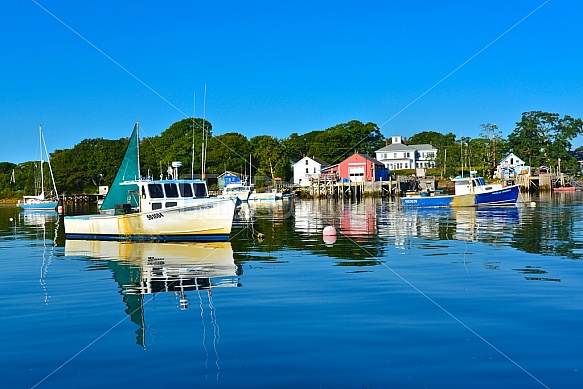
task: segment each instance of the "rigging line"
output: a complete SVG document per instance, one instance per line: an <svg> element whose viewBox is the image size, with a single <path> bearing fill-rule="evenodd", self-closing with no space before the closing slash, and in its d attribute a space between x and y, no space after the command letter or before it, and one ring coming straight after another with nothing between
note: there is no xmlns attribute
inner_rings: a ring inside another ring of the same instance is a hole
<svg viewBox="0 0 583 389"><path fill-rule="evenodd" d="M30 0L35 4L60 23L101 54L149 90L180 113L188 119L188 115L159 93L138 77L90 41L42 5L35 0ZM218 139L217 139L221 144L240 158L246 160L246 158L242 156L228 145ZM205 87L205 94L206 92L206 85Z"/></svg>
<svg viewBox="0 0 583 389"><path fill-rule="evenodd" d="M30 0L34 3L56 20L76 35L109 60L133 78L157 96L168 104L186 117L188 116L177 107L155 90L119 63L86 38L66 23L51 12L41 4L35 0Z"/></svg>
<svg viewBox="0 0 583 389"><path fill-rule="evenodd" d="M201 322L202 327L203 331L202 343L204 351L206 356L205 363L205 367L208 371L208 364L209 354L206 345L206 327L204 317L204 309L203 300L198 283L198 279L196 279L196 288L199 299L199 303Z"/></svg>
<svg viewBox="0 0 583 389"><path fill-rule="evenodd" d="M349 236L339 231L341 235L345 237L358 247L368 254L397 277L430 302L465 328L475 336L501 355L502 356L544 387L549 389L549 387L505 353L479 334L468 325L452 313L446 308L441 305L389 266L385 262L380 260L377 256L372 254L368 249L355 241Z"/></svg>
<svg viewBox="0 0 583 389"><path fill-rule="evenodd" d="M89 348L103 338L112 331L118 326L125 321L141 308L135 308L137 309L128 314L92 341L60 365L30 388L33 389L40 385L54 374L64 367ZM154 299L155 295L153 293L149 300L145 301L142 306L148 303Z"/></svg>
<svg viewBox="0 0 583 389"><path fill-rule="evenodd" d="M387 120L378 127L380 128L392 120L419 100L464 66L500 39L536 12L551 0L546 0L532 11L517 22L493 40L473 55L428 89L417 97Z"/></svg>

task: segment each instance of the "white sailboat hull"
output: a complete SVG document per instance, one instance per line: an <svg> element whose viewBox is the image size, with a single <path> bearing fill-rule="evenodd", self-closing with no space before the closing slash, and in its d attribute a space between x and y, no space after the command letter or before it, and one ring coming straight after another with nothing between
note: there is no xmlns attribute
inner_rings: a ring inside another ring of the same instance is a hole
<svg viewBox="0 0 583 389"><path fill-rule="evenodd" d="M205 198L185 205L151 211L116 215L107 215L103 214L95 215L69 216L64 218L66 239L131 240L188 241L228 241L231 230L235 207L235 202L229 199Z"/></svg>

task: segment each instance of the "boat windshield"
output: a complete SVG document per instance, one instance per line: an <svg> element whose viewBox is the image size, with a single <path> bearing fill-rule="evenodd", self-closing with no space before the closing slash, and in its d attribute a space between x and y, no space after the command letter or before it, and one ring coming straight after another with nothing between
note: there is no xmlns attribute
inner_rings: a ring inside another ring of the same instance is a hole
<svg viewBox="0 0 583 389"><path fill-rule="evenodd" d="M204 183L194 183L193 186L194 186L195 194L196 197L207 197L207 193L206 186Z"/></svg>
<svg viewBox="0 0 583 389"><path fill-rule="evenodd" d="M179 185L180 192L182 196L187 198L189 197L193 197L193 193L192 188L190 183L181 183L177 184Z"/></svg>

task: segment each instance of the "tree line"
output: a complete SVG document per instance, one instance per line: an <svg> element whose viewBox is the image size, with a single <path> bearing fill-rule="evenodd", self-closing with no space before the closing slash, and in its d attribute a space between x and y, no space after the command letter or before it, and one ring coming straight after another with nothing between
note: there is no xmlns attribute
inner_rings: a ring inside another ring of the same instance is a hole
<svg viewBox="0 0 583 389"><path fill-rule="evenodd" d="M279 176L284 182L293 180L292 163L306 156L315 156L331 164L338 163L356 152L375 157L374 151L385 146L385 138L376 124L354 120L322 130L312 131L302 135L294 133L285 138L263 135L249 138L234 132L213 136L211 123L201 118L187 118L173 124L158 136L142 138L140 144L140 162L142 174L155 177L165 174L172 161L182 161L181 175L194 174L199 178L203 169L203 148L206 152L204 169L207 177L230 171L257 178L257 185L267 185L269 180ZM451 133L444 134L432 131L423 131L409 138L407 144L431 144L437 149L435 173L446 177L458 175L462 168L477 170L488 178L499 161L512 151L531 166L554 166L560 157L561 170L574 175L578 170L577 160L571 152L572 140L583 132L583 121L569 116L561 117L557 114L538 111L524 112L514 131L505 139L496 124L483 124L478 138L458 137ZM111 185L129 142L129 137L111 141L101 138L85 139L71 149L55 150L50 156L57 189L64 194L96 193L99 185ZM0 198L18 198L25 194L34 194L40 167L37 160L17 164L0 161ZM49 177L48 167L44 165L45 177Z"/></svg>

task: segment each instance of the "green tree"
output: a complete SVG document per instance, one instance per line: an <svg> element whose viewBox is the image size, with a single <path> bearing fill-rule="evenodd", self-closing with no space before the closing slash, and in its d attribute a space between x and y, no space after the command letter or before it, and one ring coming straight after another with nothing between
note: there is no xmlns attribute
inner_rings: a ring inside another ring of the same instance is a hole
<svg viewBox="0 0 583 389"><path fill-rule="evenodd" d="M207 154L209 149L208 145L212 132L212 125L208 121L198 118L188 118L180 121L176 122L158 136L144 138L140 144L140 158L142 174L147 174L147 172L156 177L161 174L165 173L172 162L177 161L182 162L183 165L181 169L181 174L189 174L193 171L200 174L202 170L202 153L203 133L206 140L206 145Z"/></svg>
<svg viewBox="0 0 583 389"><path fill-rule="evenodd" d="M240 173L244 175L248 175L248 171L249 157L251 153L251 145L248 139L244 136L238 133L228 133L210 138L207 156L207 172L211 173L220 174L226 170Z"/></svg>
<svg viewBox="0 0 583 389"><path fill-rule="evenodd" d="M252 137L250 141L253 155L255 160L254 169L256 168L255 176L267 176L272 180L276 177L276 169L277 165L282 163L282 155L279 142L277 139L268 135Z"/></svg>
<svg viewBox="0 0 583 389"><path fill-rule="evenodd" d="M516 124L515 130L508 136L508 140L512 147L514 153L526 161L531 166L554 166L561 158L561 167L570 172L575 172L577 167L576 159L569 154L572 139L583 132L583 120L565 116L561 119L558 114L539 111L531 111L522 113L522 120Z"/></svg>
<svg viewBox="0 0 583 389"><path fill-rule="evenodd" d="M318 157L332 164L337 163L357 152L369 155L374 155L374 151L378 149L384 145L384 137L381 133L379 127L375 124L370 122L365 124L357 120L353 120L347 123L334 126L316 134L313 139L308 150L308 155Z"/></svg>

